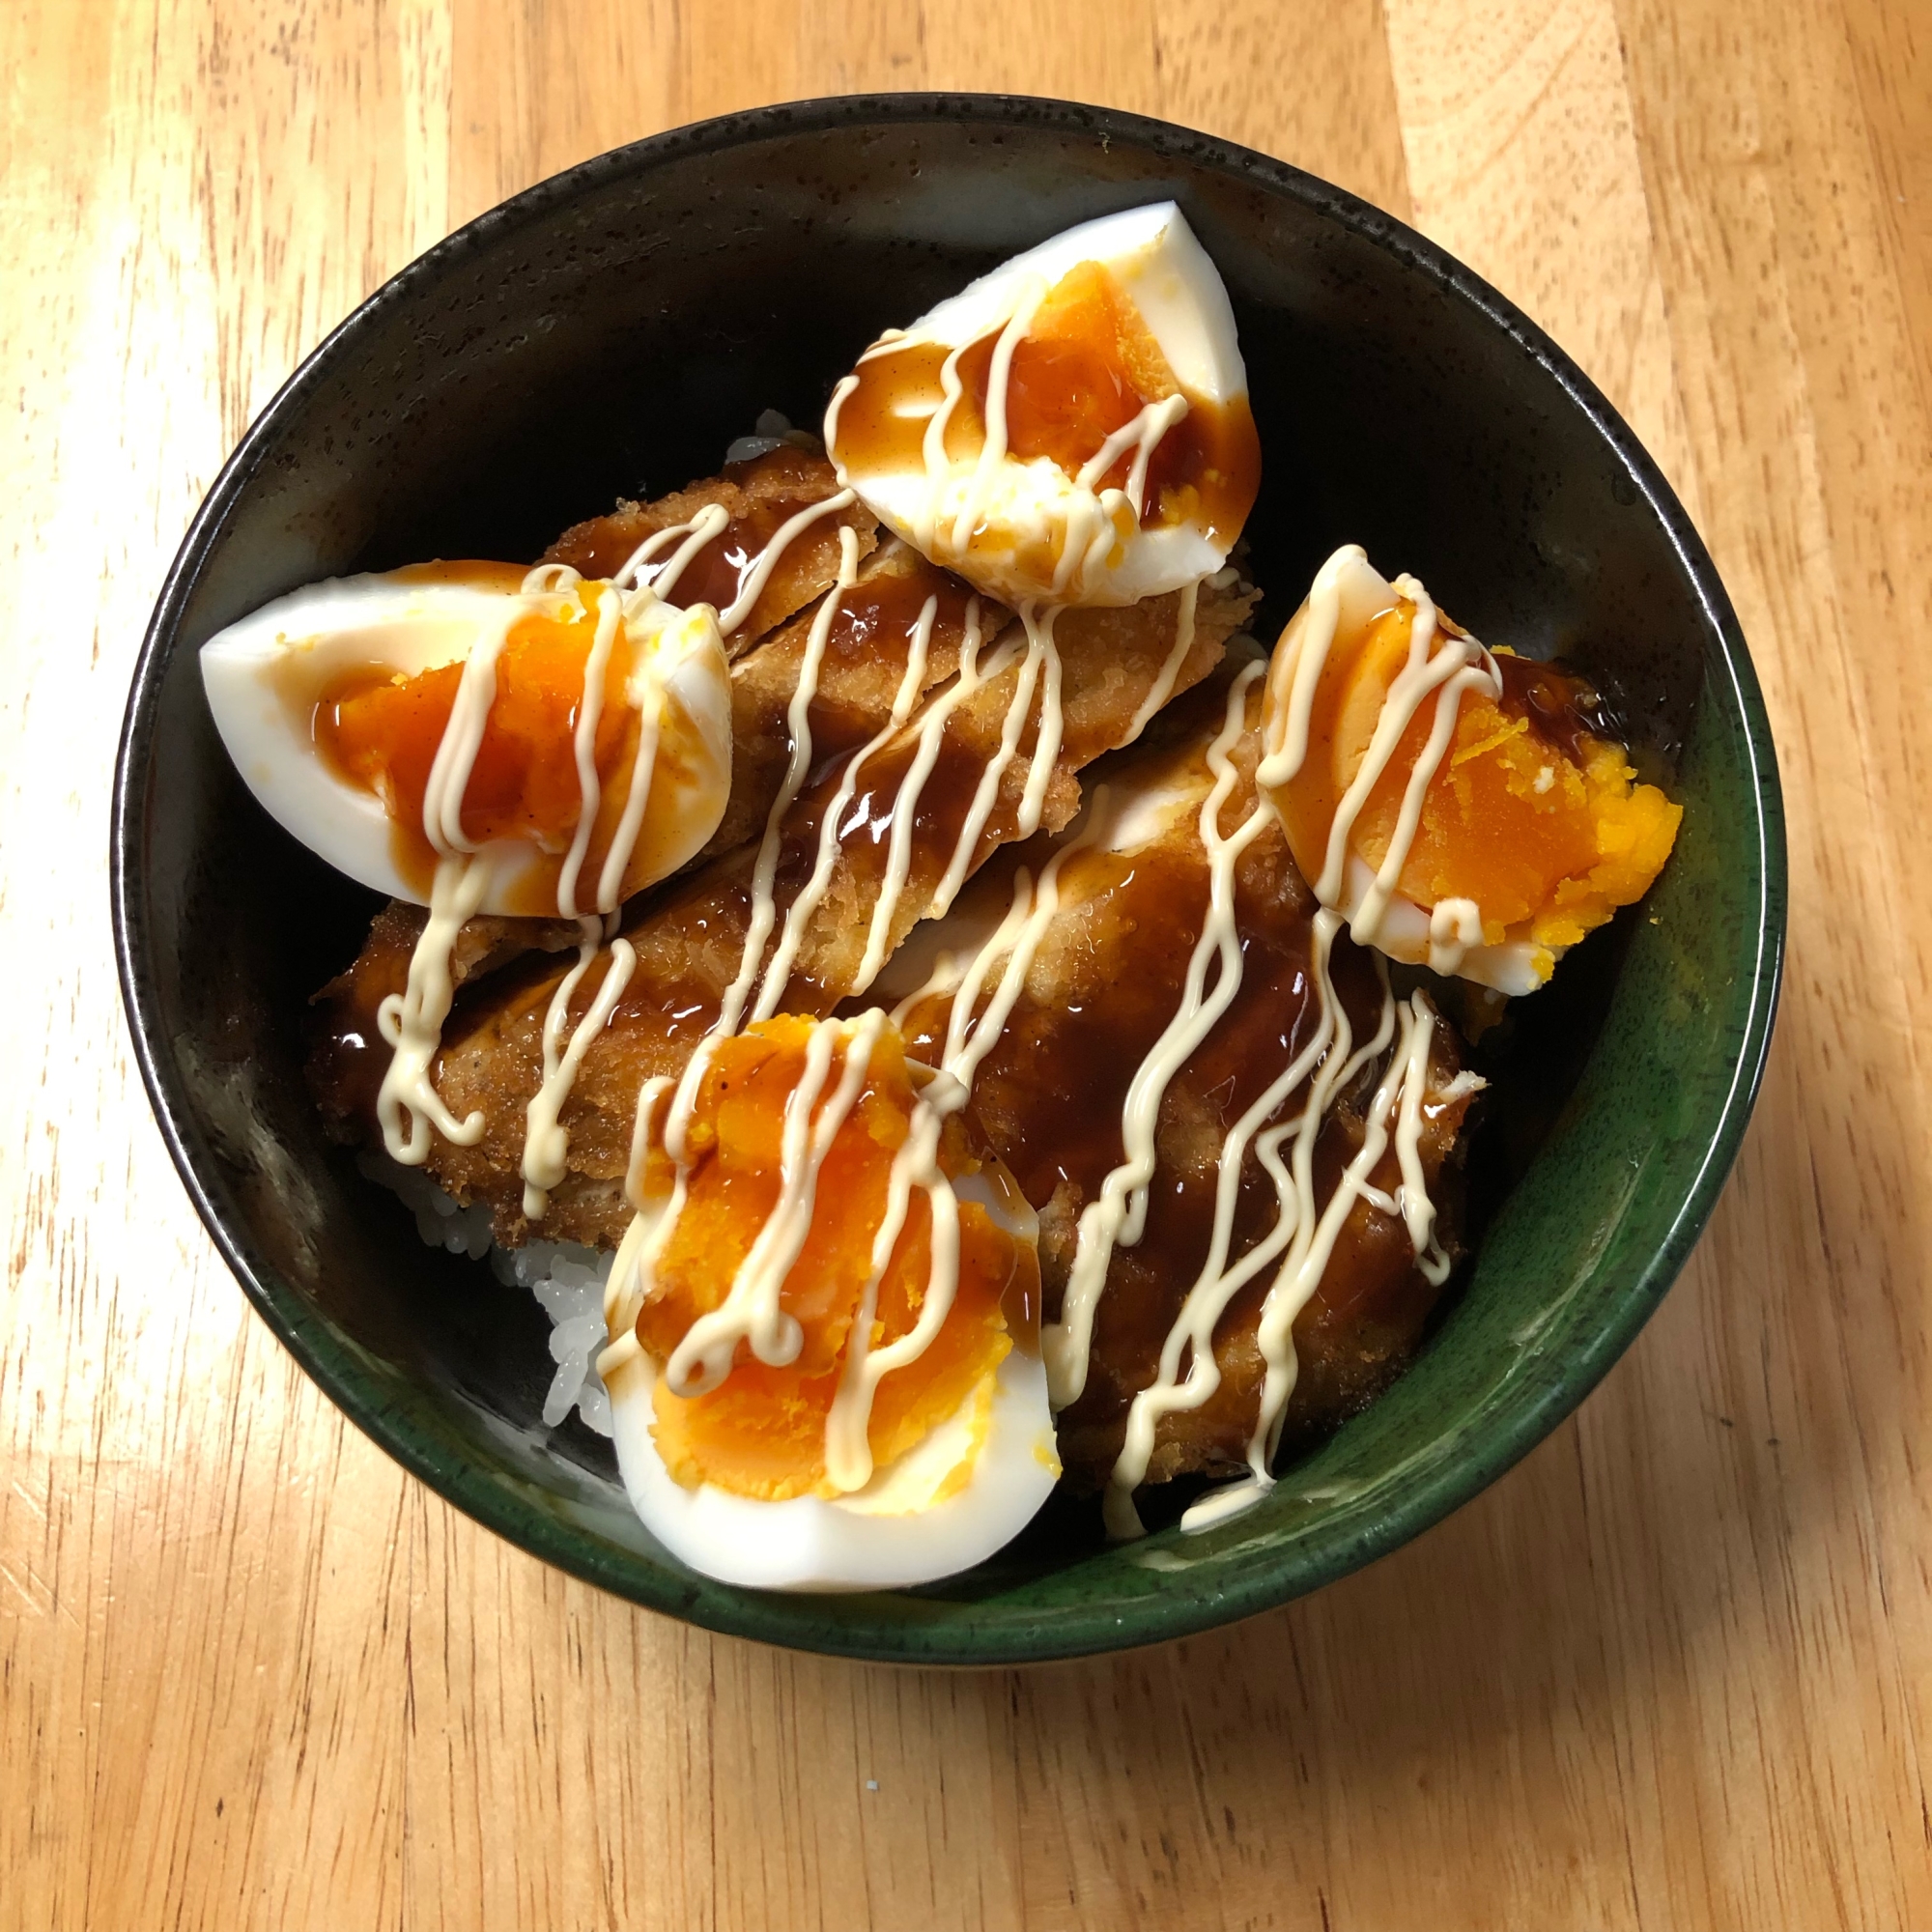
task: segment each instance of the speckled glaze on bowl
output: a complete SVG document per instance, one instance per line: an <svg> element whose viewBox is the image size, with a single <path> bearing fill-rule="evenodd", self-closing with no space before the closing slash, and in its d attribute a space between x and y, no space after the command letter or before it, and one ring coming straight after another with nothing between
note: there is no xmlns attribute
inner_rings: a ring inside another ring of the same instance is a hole
<svg viewBox="0 0 1932 1932"><path fill-rule="evenodd" d="M170 1148L201 1214L264 1319L356 1424L452 1502L543 1558L653 1608L724 1632L827 1652L901 1662L1003 1664L1149 1643L1249 1614L1319 1586L1418 1534L1522 1457L1597 1382L1651 1313L1695 1241L1739 1145L1764 1062L1778 982L1785 892L1774 753L1751 665L1712 562L1655 466L1594 387L1540 331L1470 272L1401 224L1295 169L1185 129L1064 103L998 97L890 96L805 103L709 121L601 156L483 215L383 287L314 353L254 424L197 515L156 607L129 699L113 810L113 906L122 982L140 1064ZM813 422L833 381L870 338L998 260L1074 221L1166 195L1179 198L1231 288L1250 370L1267 473L1250 533L1269 638L1333 544L1356 538L1388 569L1409 568L1486 639L1580 663L1618 694L1643 758L1687 806L1678 851L1648 901L1584 946L1525 1015L1501 1073L1517 1126L1490 1160L1508 1179L1464 1289L1395 1389L1288 1472L1264 1507L1214 1531L1106 1548L1065 1509L991 1565L923 1592L815 1599L753 1593L707 1582L667 1556L628 1510L608 1446L574 1423L548 1436L537 1419L551 1369L541 1310L479 1267L421 1247L407 1215L324 1140L299 1080L302 1002L355 949L372 902L282 837L246 797L211 727L194 659L203 639L265 600L311 579L437 554L528 557L576 518L715 469L724 444L770 405Z"/></svg>

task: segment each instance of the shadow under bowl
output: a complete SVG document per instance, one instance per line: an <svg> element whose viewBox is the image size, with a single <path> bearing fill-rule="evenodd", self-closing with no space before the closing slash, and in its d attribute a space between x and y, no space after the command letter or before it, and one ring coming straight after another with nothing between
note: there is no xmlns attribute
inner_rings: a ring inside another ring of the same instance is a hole
<svg viewBox="0 0 1932 1932"><path fill-rule="evenodd" d="M1656 467L1596 389L1530 322L1440 249L1340 189L1232 145L1142 118L1009 97L881 96L735 114L641 142L562 174L477 219L382 287L309 357L248 432L196 517L156 607L129 696L113 809L113 907L122 983L139 1061L168 1143L199 1211L264 1319L350 1418L442 1495L525 1548L610 1590L712 1629L819 1651L913 1662L1005 1664L1151 1643L1270 1607L1344 1574L1417 1534L1511 1466L1582 1399L1654 1310L1701 1230L1738 1146L1762 1070L1778 983L1784 899L1782 827L1773 750L1753 670L1712 562ZM1492 1206L1469 1278L1412 1367L1384 1398L1290 1467L1264 1505L1215 1530L1108 1548L1069 1506L979 1571L920 1592L824 1598L752 1593L703 1579L665 1553L630 1511L608 1445L575 1423L544 1431L548 1322L530 1296L418 1241L409 1215L325 1139L300 1079L303 1003L357 949L374 902L279 833L244 791L211 724L195 660L199 644L239 616L304 582L437 555L532 557L571 521L716 470L724 443L772 406L808 424L865 344L998 261L1078 220L1167 196L1180 202L1234 298L1266 464L1249 537L1271 638L1326 553L1348 539L1424 578L1442 604L1490 641L1580 665L1615 695L1642 761L1687 808L1676 853L1648 899L1586 944L1524 1014L1504 1066Z"/></svg>

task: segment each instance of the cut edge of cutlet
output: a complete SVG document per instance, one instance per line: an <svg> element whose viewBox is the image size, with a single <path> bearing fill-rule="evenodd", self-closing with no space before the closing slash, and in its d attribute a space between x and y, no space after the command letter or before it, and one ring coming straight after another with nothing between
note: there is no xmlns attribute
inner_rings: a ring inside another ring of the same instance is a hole
<svg viewBox="0 0 1932 1932"><path fill-rule="evenodd" d="M733 521L786 507L794 514L835 496L840 491L835 469L823 453L787 443L646 501L621 498L613 509L571 525L546 550L539 563L566 565L593 578L611 576L650 537L688 522L707 507L721 507ZM842 526L854 531L861 559L869 556L882 541L878 520L857 499L803 530L785 554L810 566L808 583L788 586L782 558L744 625L726 638L727 655L736 659L824 594L837 580L840 550L837 534Z"/></svg>

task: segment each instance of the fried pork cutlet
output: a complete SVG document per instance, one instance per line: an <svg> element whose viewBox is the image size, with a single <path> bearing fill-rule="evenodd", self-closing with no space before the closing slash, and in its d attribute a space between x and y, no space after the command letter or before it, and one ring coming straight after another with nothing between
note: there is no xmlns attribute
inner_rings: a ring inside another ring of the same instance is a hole
<svg viewBox="0 0 1932 1932"><path fill-rule="evenodd" d="M771 1009L820 1016L862 989L910 927L929 913L955 847L965 845L967 873L1017 835L1042 702L1014 706L1030 665L1025 634L1017 624L980 650L978 681L945 686L869 758L852 753L820 772L785 812L770 895L777 915L767 960L786 934L795 948L788 978ZM553 1191L542 1236L613 1246L631 1217L622 1192L639 1093L648 1076L678 1073L716 1015L744 955L753 918L756 846L746 844L628 909L624 933L637 961L607 1026L588 1047L560 1120L570 1138L568 1178ZM1055 631L1062 733L1040 816L1048 830L1065 825L1079 808L1078 771L1134 735L1151 699L1191 687L1211 671L1255 600L1251 591L1203 590L1193 616L1191 642L1177 665L1186 603L1174 595L1127 609L1065 611ZM434 1146L429 1172L460 1199L488 1201L506 1243L526 1238L520 1179L526 1107L540 1082L544 1014L565 969L561 961L535 958L469 986L450 1016L435 1078L455 1115L483 1110L488 1128L474 1147ZM408 950L394 945L384 961L369 952L323 995L326 1027L310 1074L325 1115L346 1139L368 1134L367 1097L382 1075L373 1004L406 981ZM963 838L984 772L997 761L1009 711L1025 718L976 838ZM793 922L787 917L813 873L828 815L838 828L816 902ZM588 1008L610 953L580 984L572 1017ZM905 875L895 895L886 888L899 824ZM1042 689L1052 678L1038 659L1030 673ZM915 801L910 776L927 765Z"/></svg>
<svg viewBox="0 0 1932 1932"><path fill-rule="evenodd" d="M647 503L622 501L615 511L577 524L556 539L540 561L567 564L587 578L609 578L621 570L645 541L690 522L713 505L727 513L725 527L693 556L667 598L680 608L707 601L722 612L732 604L755 561L781 527L800 513L838 493L831 462L814 451L784 444L744 463L726 465L722 474ZM840 526L852 527L865 557L880 541L877 521L857 501L810 523L785 548L744 621L725 637L726 655L735 658L823 593L836 581L840 561ZM662 567L679 547L670 538L657 552L653 562Z"/></svg>
<svg viewBox="0 0 1932 1932"><path fill-rule="evenodd" d="M1058 873L1059 903L1003 1029L974 1081L974 1105L987 1135L1040 1215L1040 1255L1047 1320L1059 1320L1082 1210L1123 1156L1122 1109L1130 1083L1176 1010L1208 902L1209 862L1198 826L1212 779L1204 753L1224 719L1224 690L1210 687L1188 700L1195 729L1172 747L1131 754L1107 776L1106 826L1093 846L1069 854ZM1059 1453L1075 1489L1101 1487L1121 1452L1130 1402L1155 1379L1164 1343L1208 1255L1225 1135L1299 1053L1318 1023L1310 968L1315 903L1271 815L1235 868L1235 915L1244 958L1239 993L1169 1086L1157 1119L1155 1166L1144 1238L1114 1249L1098 1308L1084 1392L1058 1417ZM1286 1427L1295 1436L1330 1426L1373 1399L1411 1352L1438 1292L1418 1267L1402 1219L1357 1198L1319 1287L1293 1327L1299 1368ZM1147 1479L1241 1466L1255 1424L1264 1368L1256 1330L1274 1267L1266 1266L1235 1296L1213 1332L1221 1383L1204 1406L1162 1417ZM874 997L929 986L902 1016L910 1057L937 1062L961 964L927 972L943 952L969 959L1006 913L1017 867L1037 876L1065 838L1041 838L1001 854L952 912L909 946ZM1345 1094L1315 1143L1314 1202L1325 1203L1363 1141L1363 1111L1389 1055L1385 1052ZM1341 936L1329 971L1357 1043L1374 1037L1382 1013L1382 985L1372 955ZM1230 1264L1260 1242L1278 1219L1277 1192L1250 1143L1236 1196ZM1438 1204L1466 1098L1423 1106L1422 1167ZM1254 810L1260 687L1249 693L1246 730L1229 753L1238 778L1218 821L1228 835ZM1435 1022L1427 1093L1438 1097L1458 1069L1454 1035ZM1401 1182L1393 1147L1369 1179L1389 1196ZM1308 1091L1305 1081L1268 1119L1298 1117ZM983 984L998 983L1001 954Z"/></svg>

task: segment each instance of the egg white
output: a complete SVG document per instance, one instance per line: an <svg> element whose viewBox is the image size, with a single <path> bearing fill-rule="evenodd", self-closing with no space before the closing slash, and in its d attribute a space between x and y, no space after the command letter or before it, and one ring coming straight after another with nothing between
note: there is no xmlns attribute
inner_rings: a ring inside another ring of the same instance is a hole
<svg viewBox="0 0 1932 1932"><path fill-rule="evenodd" d="M1050 288L1080 263L1103 264L1134 303L1182 387L1211 403L1225 404L1248 392L1232 306L1217 270L1174 202L1162 202L1080 224L1009 260L941 303L894 339L895 344L938 343L955 349L1003 327L1033 289ZM825 423L825 439L840 476L886 525L917 548L926 526L943 532L972 488L977 487L982 523L994 526L1063 526L1070 509L1093 497L1046 457L1021 462L1010 455L975 487L972 463L953 465L936 497L924 469L848 474L837 443L837 396ZM1225 564L1234 536L1217 543L1191 523L1141 529L1116 548L1110 560L1059 601L1119 607L1178 589ZM1011 601L1054 594L1012 553L980 549L956 554L947 543L926 543L928 558L957 572L990 594Z"/></svg>
<svg viewBox="0 0 1932 1932"><path fill-rule="evenodd" d="M1515 997L1534 991L1547 981L1561 950L1518 940L1465 950L1454 976ZM1333 654L1359 648L1365 627L1399 601L1397 588L1357 551L1342 564L1337 580L1338 609ZM1408 895L1393 894L1368 944L1397 962L1426 966L1431 956L1431 913ZM1352 925L1374 886L1375 869L1351 847L1336 910ZM1285 667L1297 649L1310 618L1310 604L1305 600L1290 622L1275 649L1275 665ZM1264 701L1268 742L1274 742L1276 705L1285 699L1280 679L1271 671Z"/></svg>
<svg viewBox="0 0 1932 1932"><path fill-rule="evenodd" d="M359 665L380 664L406 677L460 661L478 643L560 593L510 591L475 582L416 580L374 574L318 582L279 598L216 635L200 651L204 686L216 726L242 777L264 808L306 847L359 883L401 899L423 904L424 894L397 869L389 816L379 798L331 772L312 742L308 707L291 694L318 692L329 679ZM684 611L653 599L632 597L624 619L642 672L648 664L663 677L666 714L677 713L678 782L665 810L654 801L626 879L631 892L669 873L697 853L722 818L729 789L731 750L730 681L715 612L704 604ZM481 849L491 879L482 912L523 911L517 888L540 856L525 841L500 839ZM565 739L555 754L574 769L574 747ZM643 695L639 677L633 677L633 702Z"/></svg>
<svg viewBox="0 0 1932 1932"><path fill-rule="evenodd" d="M633 1506L653 1535L690 1568L722 1581L758 1589L821 1592L906 1587L957 1574L995 1554L1019 1532L1043 1504L1060 1475L1042 1361L1016 1347L943 1424L862 1489L837 1500L807 1496L773 1502L743 1496L707 1484L687 1491L666 1469L651 1434L657 1364L641 1354L607 1377L618 1463ZM964 1485L935 1504L925 1500L968 1456L974 1459Z"/></svg>

